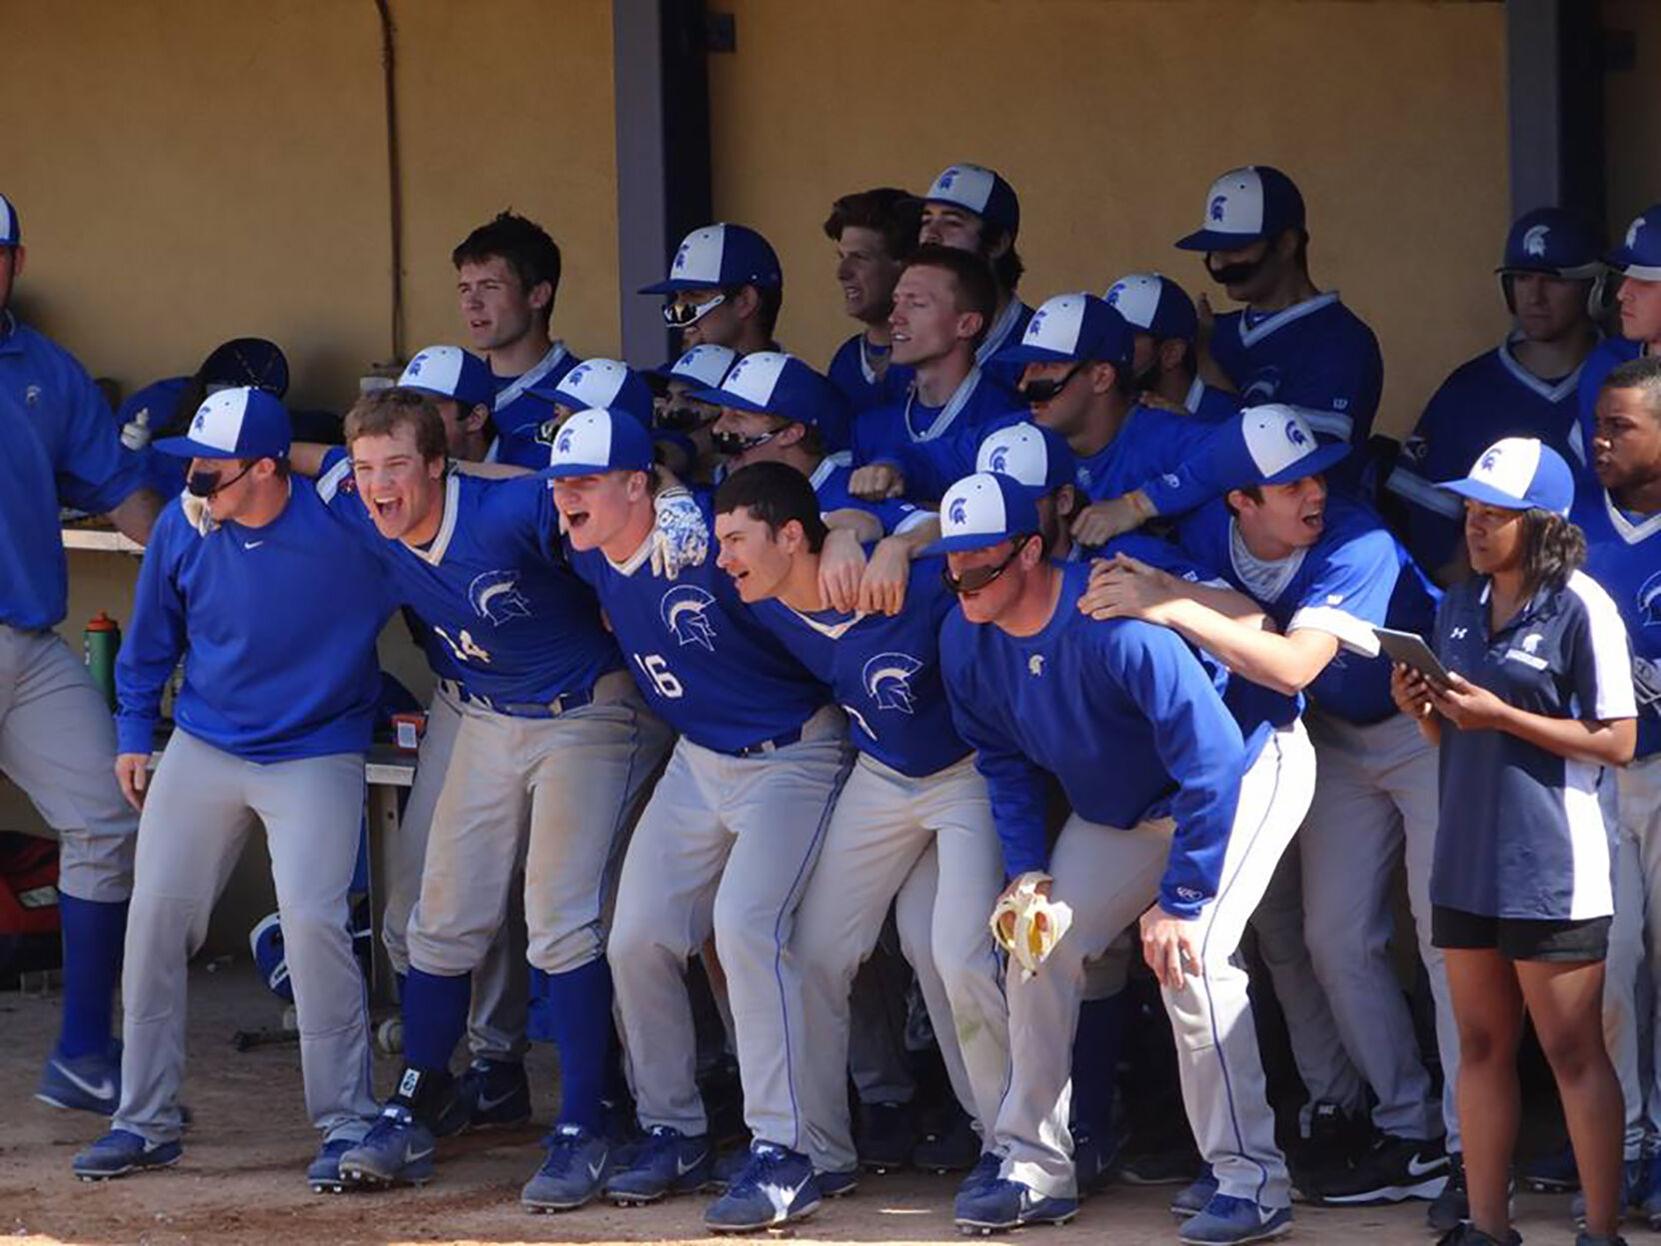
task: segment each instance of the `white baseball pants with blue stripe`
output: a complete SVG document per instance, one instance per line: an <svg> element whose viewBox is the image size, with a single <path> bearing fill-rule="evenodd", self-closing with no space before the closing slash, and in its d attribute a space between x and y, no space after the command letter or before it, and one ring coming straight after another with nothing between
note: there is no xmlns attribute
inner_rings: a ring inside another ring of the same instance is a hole
<svg viewBox="0 0 1661 1246"><path fill-rule="evenodd" d="M730 1004L748 1127L756 1139L801 1151L807 1143L797 1090L804 1060L815 1058L803 1030L800 994L784 964L795 916L851 760L842 711L827 706L806 723L800 741L764 754L742 757L721 754L681 738L641 817L624 859L607 951L629 1072L642 1127L670 1126L691 1137L708 1132L695 1075L696 1042L685 976L688 961L713 931Z"/></svg>
<svg viewBox="0 0 1661 1246"><path fill-rule="evenodd" d="M1312 799L1315 776L1314 751L1301 722L1273 734L1244 778L1217 894L1196 919L1192 936L1202 962L1181 989L1162 992L1176 1041L1185 1109L1199 1150L1215 1174L1221 1192L1274 1207L1290 1204L1288 1171L1275 1139L1245 972L1231 961L1243 932ZM1004 1156L1001 1174L1047 1197L1077 1197L1069 1127L1071 1051L1085 982L1084 962L1100 955L1157 900L1175 826L1166 818L1125 830L1091 823L1075 815L1065 825L1051 855L1052 900L1071 905L1074 923L1031 979L1012 963L1006 978L1013 1074L997 1118L996 1145Z"/></svg>
<svg viewBox="0 0 1661 1246"><path fill-rule="evenodd" d="M1661 754L1640 760L1604 779L1618 783L1618 850L1615 856L1615 912L1610 931L1605 980L1603 1021L1606 1043L1622 1087L1625 1109L1625 1159L1641 1159L1645 1145L1661 1132L1661 1028L1654 1023L1661 1020ZM1648 1061L1640 1059L1640 1037L1647 1032L1654 1045ZM1653 1011L1650 1018L1640 1016L1640 1002L1647 1002ZM1648 991L1639 989L1639 974L1649 973ZM1646 1062L1652 1073L1646 1084L1640 1074Z"/></svg>

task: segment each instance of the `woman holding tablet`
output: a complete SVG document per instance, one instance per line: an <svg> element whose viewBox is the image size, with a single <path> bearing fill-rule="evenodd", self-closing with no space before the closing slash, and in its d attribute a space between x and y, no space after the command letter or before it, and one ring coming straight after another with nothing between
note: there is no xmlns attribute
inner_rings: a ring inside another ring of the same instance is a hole
<svg viewBox="0 0 1661 1246"><path fill-rule="evenodd" d="M1518 1242L1509 1224L1509 1173L1520 1115L1515 1056L1526 1007L1554 1072L1586 1200L1586 1228L1579 1246L1615 1244L1620 1201L1623 1116L1620 1091L1603 1044L1601 998L1612 898L1608 832L1597 795L1604 768L1623 765L1634 755L1636 715L1628 641L1620 616L1607 594L1578 569L1586 551L1581 531L1566 520L1573 497L1572 473L1560 456L1534 439L1506 438L1486 450L1466 478L1440 486L1465 497L1465 534L1473 577L1449 591L1438 612L1432 648L1450 676L1444 689L1407 665L1396 665L1391 688L1397 703L1440 748L1440 813L1432 878L1433 943L1444 950L1461 1051L1458 1088L1471 1219L1442 1240L1466 1246Z"/></svg>

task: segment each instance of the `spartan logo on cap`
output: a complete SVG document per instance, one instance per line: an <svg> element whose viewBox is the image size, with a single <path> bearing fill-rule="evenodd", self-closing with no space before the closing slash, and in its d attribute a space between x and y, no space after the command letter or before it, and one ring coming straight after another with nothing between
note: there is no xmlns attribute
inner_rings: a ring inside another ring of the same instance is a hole
<svg viewBox="0 0 1661 1246"><path fill-rule="evenodd" d="M563 378L563 382L574 388L580 385L591 370L587 362L580 364Z"/></svg>
<svg viewBox="0 0 1661 1246"><path fill-rule="evenodd" d="M1486 472L1494 470L1500 456L1499 450L1490 448L1482 457L1478 465L1478 470Z"/></svg>
<svg viewBox="0 0 1661 1246"><path fill-rule="evenodd" d="M1110 306L1117 307L1121 295L1124 289L1124 282L1116 282L1109 290L1105 298L1105 302Z"/></svg>
<svg viewBox="0 0 1661 1246"><path fill-rule="evenodd" d="M1005 474L1008 456L1008 447L1004 445L999 445L992 452L988 461L988 467L990 471L1000 474Z"/></svg>
<svg viewBox="0 0 1661 1246"><path fill-rule="evenodd" d="M1294 445L1302 447L1308 445L1308 438L1296 419L1288 419L1285 423L1284 430L1287 440Z"/></svg>
<svg viewBox="0 0 1661 1246"><path fill-rule="evenodd" d="M515 571L495 570L483 573L473 579L468 590L470 603L479 617L500 627L513 618L529 618L532 614L529 601L517 588Z"/></svg>
<svg viewBox="0 0 1661 1246"><path fill-rule="evenodd" d="M863 667L862 677L865 688L879 709L897 710L907 715L914 714L914 695L908 680L923 668L923 662L912 655L899 652L885 652L872 657Z"/></svg>
<svg viewBox="0 0 1661 1246"><path fill-rule="evenodd" d="M1216 222L1224 221L1227 194L1218 194L1211 199L1209 206L1209 219Z"/></svg>
<svg viewBox="0 0 1661 1246"><path fill-rule="evenodd" d="M1647 579L1638 591L1637 598L1639 616L1644 627L1661 626L1661 570Z"/></svg>
<svg viewBox="0 0 1661 1246"><path fill-rule="evenodd" d="M405 370L405 375L409 377L419 376L428 358L424 351L417 355L410 363Z"/></svg>
<svg viewBox="0 0 1661 1246"><path fill-rule="evenodd" d="M556 453L562 456L570 454L575 431L568 426L560 431L554 443Z"/></svg>
<svg viewBox="0 0 1661 1246"><path fill-rule="evenodd" d="M206 411L199 411L192 422L191 430L193 434L202 432L206 424Z"/></svg>
<svg viewBox="0 0 1661 1246"><path fill-rule="evenodd" d="M1631 223L1625 237L1625 247L1634 249L1637 245L1638 233L1649 222L1641 215Z"/></svg>
<svg viewBox="0 0 1661 1246"><path fill-rule="evenodd" d="M714 597L702 588L692 585L679 585L666 592L660 601L660 615L665 626L675 637L680 645L698 644L710 651L714 651L715 629L705 613L714 603Z"/></svg>
<svg viewBox="0 0 1661 1246"><path fill-rule="evenodd" d="M686 265L690 248L690 238L681 243L678 249L672 265L672 271L682 271Z"/></svg>
<svg viewBox="0 0 1661 1246"><path fill-rule="evenodd" d="M1046 309L1041 307L1030 319L1026 335L1036 337L1047 314Z"/></svg>
<svg viewBox="0 0 1661 1246"><path fill-rule="evenodd" d="M938 178L936 182L936 187L941 190L947 190L951 189L959 173L959 168L953 166L944 171Z"/></svg>
<svg viewBox="0 0 1661 1246"><path fill-rule="evenodd" d="M1526 231L1523 241L1523 250L1528 256L1544 257L1547 253L1547 238L1550 231L1548 224L1536 224Z"/></svg>
<svg viewBox="0 0 1661 1246"><path fill-rule="evenodd" d="M952 524L960 526L967 522L967 502L965 497L961 496L954 499L948 513L948 518Z"/></svg>

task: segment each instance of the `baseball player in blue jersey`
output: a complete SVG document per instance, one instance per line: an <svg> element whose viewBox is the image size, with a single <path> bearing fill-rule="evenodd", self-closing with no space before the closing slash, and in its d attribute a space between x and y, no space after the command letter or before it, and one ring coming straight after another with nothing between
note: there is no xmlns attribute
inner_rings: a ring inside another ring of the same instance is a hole
<svg viewBox="0 0 1661 1246"><path fill-rule="evenodd" d="M611 1032L611 976L604 955L606 898L629 820L667 744L667 732L635 694L592 595L563 559L548 482L536 476L492 481L447 470L442 426L428 398L394 388L361 397L346 421L349 452L328 461L319 487L341 520L342 539L377 551L395 597L426 622L451 656L440 685L461 707L461 722L432 816L419 897L408 921L409 968L402 999L405 1069L369 1135L340 1158L342 1176L363 1185L426 1180L433 1172L433 1130L454 1089L448 1063L466 1025L471 980L504 919L516 860L522 853L532 986L531 1034L553 1040L561 1054L561 1100L545 1163L522 1191L521 1202L534 1211L578 1207L599 1192L610 1150L602 1131L602 1092Z"/></svg>
<svg viewBox="0 0 1661 1246"><path fill-rule="evenodd" d="M996 300L976 349L975 364L990 371L1005 386L1013 386L1020 371L995 359L1003 347L1018 341L1033 311L1015 295L1025 266L1015 247L1020 224L1020 205L1014 189L996 171L973 164L955 164L939 173L923 196L919 243L954 247L981 256L991 268L996 287Z"/></svg>
<svg viewBox="0 0 1661 1246"><path fill-rule="evenodd" d="M1233 169L1218 177L1207 192L1203 227L1177 241L1178 248L1205 253L1206 271L1243 309L1211 317L1208 304L1201 307L1199 341L1200 375L1207 383L1237 392L1242 406L1274 402L1294 406L1323 439L1343 441L1358 451L1334 470L1333 486L1344 493L1357 491L1368 463L1365 454L1382 387L1382 360L1374 333L1330 291L1321 293L1309 278L1304 200L1292 180L1278 169L1260 165Z"/></svg>
<svg viewBox="0 0 1661 1246"><path fill-rule="evenodd" d="M786 969L786 948L802 892L848 763L845 720L810 673L744 609L731 578L708 561L667 582L647 562L653 525L649 439L641 426L623 413L598 411L573 416L556 437L550 470L577 572L594 586L626 659L648 701L681 735L637 826L622 869L609 947L625 1049L645 1138L626 1166L611 1174L605 1192L619 1201L644 1202L700 1187L712 1177L712 1150L694 1076L693 1022L683 976L687 962L712 931L727 982L751 1143L749 1159L704 1218L714 1231L743 1231L797 1219L815 1210L821 1198L801 1111L799 1083L808 1058L799 1000Z"/></svg>
<svg viewBox="0 0 1661 1246"><path fill-rule="evenodd" d="M813 671L847 712L858 761L840 795L797 917L789 970L801 979L803 1024L814 1037L815 1056L798 1079L809 1155L822 1174L850 1175L856 1161L843 1068L848 1051L850 989L861 961L872 954L889 905L894 902L902 950L918 975L953 1088L988 1145L1008 1074L1008 1032L999 965L985 920L1004 882L985 786L952 722L939 672L937 640L940 624L956 603L941 579L939 559L924 559L910 580L902 609L891 615L836 610L821 589L818 562L826 533L812 485L782 464L760 463L728 476L715 500L719 561L759 620Z"/></svg>
<svg viewBox="0 0 1661 1246"><path fill-rule="evenodd" d="M1135 332L1135 348L1132 363L1132 386L1141 401L1157 401L1170 408L1211 419L1233 414L1239 407L1237 396L1204 384L1197 375L1195 344L1198 328L1197 313L1191 298L1176 281L1157 272L1127 274L1114 281L1101 297L1122 314Z"/></svg>
<svg viewBox="0 0 1661 1246"><path fill-rule="evenodd" d="M1648 357L1621 364L1607 376L1598 400L1590 450L1598 487L1580 486L1572 518L1586 536L1586 572L1616 603L1631 641L1638 720L1635 760L1617 772L1618 802L1614 921L1610 931L1604 1000L1604 1031L1622 1088L1626 1114L1625 1149L1628 1205L1636 1206L1652 1228L1661 1225L1661 1158L1645 1155L1661 1132L1661 1076L1641 1077L1639 1000L1638 975L1647 947L1651 980L1661 980L1656 950L1661 947L1661 359Z"/></svg>
<svg viewBox="0 0 1661 1246"><path fill-rule="evenodd" d="M721 408L693 397L697 391L717 388L738 357L729 347L707 344L692 347L653 374L662 390L655 400L651 427L658 460L680 480L695 484L709 484L717 473L719 456L713 445L713 427Z"/></svg>
<svg viewBox="0 0 1661 1246"><path fill-rule="evenodd" d="M865 412L855 424L853 448L856 470L849 487L856 496L876 499L903 496L920 501L933 501L952 479L951 469L964 455L956 440L970 435L968 431L1020 409L1019 399L977 363L978 348L994 315L996 289L986 264L974 254L952 246L925 243L910 259L896 286L892 319L894 361L914 368L915 380L905 401Z"/></svg>
<svg viewBox="0 0 1661 1246"><path fill-rule="evenodd" d="M682 351L704 344L724 345L740 355L777 347L774 336L783 296L783 274L775 251L760 233L743 225L719 223L693 230L680 243L665 279L642 288L639 293L668 296L662 311L666 325L679 331Z"/></svg>
<svg viewBox="0 0 1661 1246"><path fill-rule="evenodd" d="M598 407L622 409L643 423L649 422L653 412L653 393L644 377L619 360L599 358L591 358L571 369L556 384L532 387L528 392L551 403L553 408L551 418L543 422L538 435L545 444L550 443L557 427L577 411Z"/></svg>
<svg viewBox="0 0 1661 1246"><path fill-rule="evenodd" d="M1588 461L1576 419L1578 386L1583 363L1599 339L1592 312L1603 272L1598 232L1575 214L1560 208L1540 208L1521 215L1509 230L1498 276L1516 327L1497 347L1461 365L1438 387L1406 442L1385 487L1402 502L1403 517L1397 528L1416 560L1446 584L1466 570L1462 514L1457 498L1434 483L1461 475L1489 444L1508 434L1539 438L1572 462Z"/></svg>
<svg viewBox="0 0 1661 1246"><path fill-rule="evenodd" d="M913 376L909 367L892 363L892 336L889 320L893 307L893 292L904 263L916 245L920 221L920 202L902 189L883 187L845 195L836 200L822 228L837 248L836 276L846 313L862 325L861 331L844 341L832 357L826 373L855 413L903 400Z"/></svg>
<svg viewBox="0 0 1661 1246"><path fill-rule="evenodd" d="M334 548L333 523L311 485L291 483L285 461L290 439L288 414L277 399L258 389L236 388L209 397L183 437L160 440L157 450L190 459L189 495L160 516L142 564L132 623L117 663L119 753L114 770L130 803L142 810L123 968L124 1040L121 1098L111 1131L74 1158L74 1172L88 1180L176 1164L184 1125L179 1099L185 1056L187 960L206 937L208 920L256 817L265 827L297 1015L307 1112L325 1138L307 1174L316 1189L338 1184L338 1156L365 1134L375 1109L370 1076L365 987L349 934L348 893L359 851L367 751L379 685L374 643L392 607L371 554ZM148 773L162 693L182 657L185 675L174 705L176 727L152 780Z"/></svg>
<svg viewBox="0 0 1661 1246"><path fill-rule="evenodd" d="M941 635L942 666L956 722L986 779L1010 885L1006 890L1015 956L1007 978L1013 1075L998 1116L995 1142L1005 1152L998 1177L957 1196L957 1223L986 1230L1070 1219L1077 1206L1067 1129L1069 1059L1087 959L1101 955L1124 928L1138 924L1145 957L1161 982L1176 1038L1188 1118L1219 1185L1204 1209L1181 1225L1184 1242L1227 1243L1263 1240L1286 1232L1291 1220L1285 1164L1276 1146L1243 971L1229 960L1309 797L1314 768L1300 727L1254 724L1249 744L1199 661L1175 632L1134 620L1092 620L1079 607L1089 568L1054 564L1045 557L1030 491L1006 478L984 473L956 483L943 499L941 543L962 611L948 618ZM1060 781L1074 812L1051 849L1044 826L1045 774Z"/></svg>
<svg viewBox="0 0 1661 1246"><path fill-rule="evenodd" d="M121 447L107 406L89 376L68 352L13 316L8 302L25 260L17 211L0 195L0 437L7 449L0 464L0 771L24 792L59 837L59 903L64 955L63 1027L44 1069L36 1097L54 1106L111 1114L119 1099L120 1060L111 1035L112 998L117 983L132 875L133 839L137 821L114 781L115 734L109 711L78 659L52 631L67 611L67 565L58 528L59 506L108 515L123 532L141 543L147 540L160 501L143 485L137 461Z"/></svg>
<svg viewBox="0 0 1661 1246"><path fill-rule="evenodd" d="M535 469L546 464L546 448L535 436L547 414L546 402L526 395L532 386L550 387L579 362L561 340L551 340L550 324L562 270L560 248L539 224L509 212L503 212L470 233L452 252L461 315L475 350L487 359L497 387L492 410L499 441L496 458Z"/></svg>
<svg viewBox="0 0 1661 1246"><path fill-rule="evenodd" d="M1621 244L1605 257L1605 264L1620 281L1615 296L1619 308L1620 336L1606 338L1593 349L1581 371L1579 385L1579 427L1583 446L1591 444L1597 399L1606 376L1616 365L1631 359L1661 352L1661 204L1652 205L1630 223Z"/></svg>
<svg viewBox="0 0 1661 1246"><path fill-rule="evenodd" d="M1441 1139L1445 1117L1453 1150L1459 1138L1450 1078L1439 1114L1387 949L1393 923L1390 884L1405 854L1409 893L1434 998L1444 1066L1457 1067L1457 1042L1441 955L1430 943L1429 878L1436 820L1436 757L1411 720L1398 713L1389 692L1389 662L1378 655L1374 625L1425 634L1432 622L1438 595L1377 517L1356 503L1327 497L1323 474L1350 451L1340 443L1321 444L1296 410L1272 404L1246 409L1218 439L1215 471L1231 490L1182 523L1184 551L1263 605L1279 631L1248 628L1193 600L1182 580L1123 568L1105 571L1100 585L1125 593L1115 612L1168 624L1244 679L1290 696L1308 690L1312 703L1306 717L1322 779L1296 843L1302 869L1301 922L1314 982L1302 972L1275 972L1276 988L1293 1018L1323 1011L1306 993L1323 992L1350 1058L1373 1089L1377 1142L1351 1164L1328 1162L1299 1177L1303 1196L1328 1203L1365 1203L1440 1195L1450 1168ZM1272 922L1282 898L1277 893L1261 912ZM1284 897L1287 913L1299 911L1294 893ZM1293 1024L1294 1049L1308 1044Z"/></svg>

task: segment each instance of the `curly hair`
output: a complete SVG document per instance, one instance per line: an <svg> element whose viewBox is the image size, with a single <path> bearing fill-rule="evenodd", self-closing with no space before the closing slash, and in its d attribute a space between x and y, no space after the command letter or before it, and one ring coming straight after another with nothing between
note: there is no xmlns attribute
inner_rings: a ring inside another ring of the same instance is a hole
<svg viewBox="0 0 1661 1246"><path fill-rule="evenodd" d="M1523 577L1525 593L1531 594L1544 586L1554 591L1562 589L1574 571L1580 568L1585 561L1587 549L1584 534L1579 527L1557 513L1539 508L1531 508L1523 515Z"/></svg>

